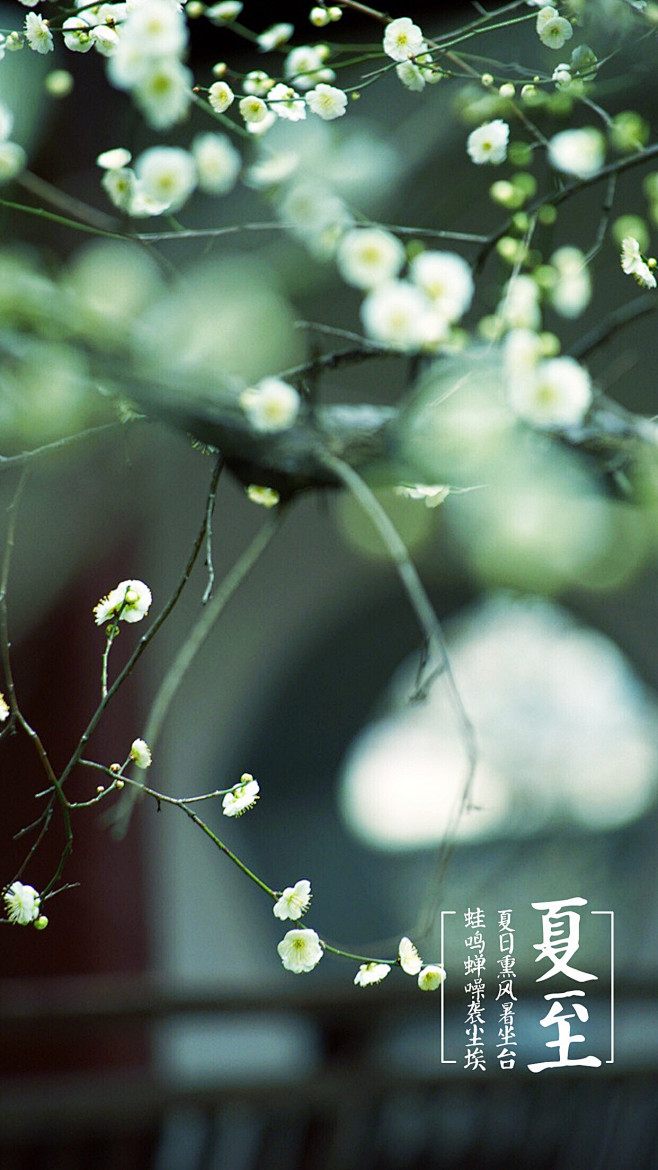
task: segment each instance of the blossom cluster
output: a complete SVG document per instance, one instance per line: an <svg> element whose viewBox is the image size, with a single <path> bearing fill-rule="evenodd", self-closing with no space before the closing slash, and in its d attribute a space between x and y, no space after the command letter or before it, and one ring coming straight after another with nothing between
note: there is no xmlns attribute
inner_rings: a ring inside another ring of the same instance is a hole
<svg viewBox="0 0 658 1170"><path fill-rule="evenodd" d="M433 350L449 340L453 327L470 306L474 290L472 274L466 262L456 253L428 250L418 253L408 263L404 247L395 235L381 228L353 228L344 233L337 247L336 260L339 272L346 282L367 293L360 310L366 334L372 341L401 350ZM403 278L400 273L406 265L407 272Z"/></svg>

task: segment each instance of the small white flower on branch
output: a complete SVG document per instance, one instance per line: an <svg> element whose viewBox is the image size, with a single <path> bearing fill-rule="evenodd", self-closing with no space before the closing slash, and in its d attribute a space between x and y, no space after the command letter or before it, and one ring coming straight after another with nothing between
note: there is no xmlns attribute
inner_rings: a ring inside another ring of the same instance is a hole
<svg viewBox="0 0 658 1170"><path fill-rule="evenodd" d="M19 881L15 881L5 892L3 897L9 921L19 925L28 925L34 922L38 918L41 898L39 894L32 886L23 884Z"/></svg>
<svg viewBox="0 0 658 1170"><path fill-rule="evenodd" d="M408 937L404 936L401 940L399 946L399 962L402 969L406 974L412 975L416 975L420 972L422 965L422 960L415 946Z"/></svg>
<svg viewBox="0 0 658 1170"><path fill-rule="evenodd" d="M605 153L605 143L602 134L592 126L563 131L551 137L548 147L548 158L551 165L558 170L585 179L594 176L603 166Z"/></svg>
<svg viewBox="0 0 658 1170"><path fill-rule="evenodd" d="M369 962L360 966L354 979L354 984L363 987L376 984L382 981L389 973L391 969L390 965L385 963Z"/></svg>
<svg viewBox="0 0 658 1170"><path fill-rule="evenodd" d="M197 167L199 188L206 194L217 195L227 194L235 186L242 164L241 156L232 144L227 135L209 132L197 135L192 142L191 152Z"/></svg>
<svg viewBox="0 0 658 1170"><path fill-rule="evenodd" d="M193 158L186 150L178 147L155 146L148 149L137 160L135 170L138 180L142 185L145 193L155 201L166 203L169 210L176 210L182 207L197 185L198 177L197 167Z"/></svg>
<svg viewBox="0 0 658 1170"><path fill-rule="evenodd" d="M69 17L64 22L62 27L64 43L67 48L71 51L85 53L91 50L93 43L91 37L91 25L88 19L80 17Z"/></svg>
<svg viewBox="0 0 658 1170"><path fill-rule="evenodd" d="M127 580L122 582L106 596L101 599L94 608L95 621L98 626L110 621L122 620L130 623L134 623L143 619L148 612L152 599L151 590L140 580Z"/></svg>
<svg viewBox="0 0 658 1170"><path fill-rule="evenodd" d="M146 769L151 766L152 760L152 754L147 742L140 738L133 740L130 751L130 759L141 769Z"/></svg>
<svg viewBox="0 0 658 1170"><path fill-rule="evenodd" d="M269 112L267 106L261 97L254 95L249 95L241 99L239 103L239 111L245 122L249 125L256 125L263 122L268 118Z"/></svg>
<svg viewBox="0 0 658 1170"><path fill-rule="evenodd" d="M271 111L279 118L293 122L306 119L306 106L303 98L290 86L283 83L278 83L271 90L268 96Z"/></svg>
<svg viewBox="0 0 658 1170"><path fill-rule="evenodd" d="M320 83L316 87L306 94L306 102L311 111L324 120L332 120L344 115L348 99L344 91L331 85Z"/></svg>
<svg viewBox="0 0 658 1170"><path fill-rule="evenodd" d="M392 21L387 25L383 40L384 51L392 60L403 61L413 57L425 51L427 47L421 29L408 17L402 17Z"/></svg>
<svg viewBox="0 0 658 1170"><path fill-rule="evenodd" d="M132 157L131 153L127 148L116 147L103 152L97 156L96 162L98 166L105 170L109 170L122 169L128 166Z"/></svg>
<svg viewBox="0 0 658 1170"><path fill-rule="evenodd" d="M230 817L240 816L254 806L259 796L259 784L251 774L243 773L240 782L236 785L224 796L222 804L224 815Z"/></svg>
<svg viewBox="0 0 658 1170"><path fill-rule="evenodd" d="M30 11L25 17L24 34L29 47L34 51L40 54L45 54L54 50L53 37L47 22L42 16Z"/></svg>
<svg viewBox="0 0 658 1170"><path fill-rule="evenodd" d="M471 132L467 140L467 151L472 161L477 165L489 164L494 165L500 164L506 159L509 136L509 125L501 119L496 119L482 125Z"/></svg>
<svg viewBox="0 0 658 1170"><path fill-rule="evenodd" d="M560 49L573 35L573 28L569 21L559 15L557 9L551 6L545 6L538 12L536 23L536 30L542 43L549 48Z"/></svg>
<svg viewBox="0 0 658 1170"><path fill-rule="evenodd" d="M285 969L294 973L305 973L314 969L320 961L324 953L317 933L311 929L295 929L288 932L276 947Z"/></svg>
<svg viewBox="0 0 658 1170"><path fill-rule="evenodd" d="M292 36L294 32L294 28L293 24L281 22L271 26L257 37L257 45L261 52L267 52L282 47Z"/></svg>
<svg viewBox="0 0 658 1170"><path fill-rule="evenodd" d="M242 86L243 92L247 95L259 97L265 97L273 87L275 83L274 79L266 72L262 70L254 70L247 73L244 79Z"/></svg>
<svg viewBox="0 0 658 1170"><path fill-rule="evenodd" d="M437 964L432 964L423 968L418 975L418 985L421 990L426 991L433 991L439 988L446 978L446 973L443 967Z"/></svg>
<svg viewBox="0 0 658 1170"><path fill-rule="evenodd" d="M656 278L651 268L657 266L654 258L646 260L640 250L639 240L629 236L622 239L621 256L621 265L624 273L632 275L639 285L646 288L655 288L657 284Z"/></svg>
<svg viewBox="0 0 658 1170"><path fill-rule="evenodd" d="M265 377L256 386L247 388L240 395L239 402L252 426L258 431L272 433L289 429L295 423L301 404L300 396L296 390L286 382L276 377Z"/></svg>
<svg viewBox="0 0 658 1170"><path fill-rule="evenodd" d="M429 299L424 292L409 281L401 280L390 280L372 289L361 306L361 315L366 334L375 341L403 351L415 351L430 347L447 335L447 322L436 313Z"/></svg>
<svg viewBox="0 0 658 1170"><path fill-rule="evenodd" d="M356 228L345 232L338 246L336 254L336 261L339 273L347 283L362 289L371 289L396 277L405 261L405 250L399 239L388 231L378 228Z"/></svg>
<svg viewBox="0 0 658 1170"><path fill-rule="evenodd" d="M410 276L413 283L422 289L429 298L437 312L448 321L453 322L463 315L471 305L474 289L473 279L470 267L462 257L454 253L428 250L416 255L410 265Z"/></svg>
<svg viewBox="0 0 658 1170"><path fill-rule="evenodd" d="M219 25L228 23L236 19L242 11L244 6L240 0L225 0L206 9L204 15L213 23Z"/></svg>
<svg viewBox="0 0 658 1170"><path fill-rule="evenodd" d="M334 71L325 69L323 58L317 47L307 45L295 48L290 51L284 63L284 77L300 90L305 90L309 89L319 82L332 80L336 77Z"/></svg>
<svg viewBox="0 0 658 1170"><path fill-rule="evenodd" d="M226 111L234 101L234 93L230 86L224 81L216 81L209 87L208 96L209 103L214 111L218 113L222 113Z"/></svg>
<svg viewBox="0 0 658 1170"><path fill-rule="evenodd" d="M0 691L0 722L4 722L8 718L10 714L10 710L9 706L6 701L4 695Z"/></svg>
<svg viewBox="0 0 658 1170"><path fill-rule="evenodd" d="M306 879L297 881L294 887L286 887L273 906L273 912L276 917L282 920L288 919L297 920L305 913L309 906L312 898L310 881Z"/></svg>
<svg viewBox="0 0 658 1170"><path fill-rule="evenodd" d="M521 419L541 429L567 428L581 423L592 402L592 388L589 373L571 357L565 356L539 362L534 371L529 372L527 376L513 380L509 386L508 399L512 408Z"/></svg>

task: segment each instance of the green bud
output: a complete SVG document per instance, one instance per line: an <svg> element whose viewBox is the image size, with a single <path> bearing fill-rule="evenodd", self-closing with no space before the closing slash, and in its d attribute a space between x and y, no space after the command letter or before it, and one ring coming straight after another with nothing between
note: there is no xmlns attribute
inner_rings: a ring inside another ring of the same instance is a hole
<svg viewBox="0 0 658 1170"><path fill-rule="evenodd" d="M572 73L574 73L585 79L593 79L596 74L596 70L598 65L598 60L593 50L587 44L582 44L572 51L570 64Z"/></svg>
<svg viewBox="0 0 658 1170"><path fill-rule="evenodd" d="M636 215L627 214L617 218L612 225L612 235L617 245L621 246L622 240L629 236L637 239L641 252L645 253L649 246L649 233L647 225L644 219Z"/></svg>
<svg viewBox="0 0 658 1170"><path fill-rule="evenodd" d="M512 177L512 182L515 189L522 194L524 200L532 197L536 193L537 185L535 178L531 173L522 171L515 173Z"/></svg>
<svg viewBox="0 0 658 1170"><path fill-rule="evenodd" d="M510 209L514 209L520 207L523 201L522 197L519 199L519 194L512 183L506 180L498 180L490 186L489 193L492 200L500 205Z"/></svg>
<svg viewBox="0 0 658 1170"><path fill-rule="evenodd" d="M643 148L649 140L650 132L649 126L641 116L636 111L624 111L614 117L610 131L610 139L613 146L621 152L631 153Z"/></svg>
<svg viewBox="0 0 658 1170"><path fill-rule="evenodd" d="M557 218L557 209L551 204L547 204L538 209L538 219L541 224L547 226L554 224Z"/></svg>
<svg viewBox="0 0 658 1170"><path fill-rule="evenodd" d="M516 141L511 143L508 149L508 157L512 165L516 167L525 168L531 165L533 154L532 149L527 143Z"/></svg>
<svg viewBox="0 0 658 1170"><path fill-rule="evenodd" d="M48 925L48 918L44 915L40 915L33 923L35 929L40 931L45 929Z"/></svg>

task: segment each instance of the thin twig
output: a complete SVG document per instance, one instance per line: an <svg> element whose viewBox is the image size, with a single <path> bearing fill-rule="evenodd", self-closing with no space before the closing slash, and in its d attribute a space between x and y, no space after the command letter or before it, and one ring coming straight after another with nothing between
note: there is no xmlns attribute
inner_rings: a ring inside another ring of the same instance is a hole
<svg viewBox="0 0 658 1170"><path fill-rule="evenodd" d="M145 738L151 749L158 739L170 705L184 678L219 617L228 603L268 545L279 527L283 514L283 508L280 504L263 524L250 544L225 578L217 592L203 610L191 632L181 647L163 680L153 703L146 723Z"/></svg>
<svg viewBox="0 0 658 1170"><path fill-rule="evenodd" d="M453 813L439 853L432 896L426 910L424 923L419 923L414 933L419 938L428 933L433 923L438 907L446 872L454 849L456 828L469 805L478 755L475 730L466 711L452 671L441 625L417 571L399 534L374 494L358 473L346 463L329 452L325 452L324 457L330 467L353 495L373 523L390 555L423 635L424 647L411 701L424 700L437 675L443 676L464 747L466 766L461 797Z"/></svg>

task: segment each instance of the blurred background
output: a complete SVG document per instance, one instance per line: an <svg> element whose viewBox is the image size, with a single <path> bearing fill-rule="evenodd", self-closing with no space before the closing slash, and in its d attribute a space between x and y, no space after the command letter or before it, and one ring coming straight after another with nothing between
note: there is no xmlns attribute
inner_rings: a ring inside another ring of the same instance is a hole
<svg viewBox="0 0 658 1170"><path fill-rule="evenodd" d="M48 931L5 930L0 958L1 1164L3 1170L114 1168L145 1170L376 1170L521 1166L557 1168L656 1165L656 786L658 778L655 507L620 500L588 465L570 462L562 477L574 490L557 494L541 468L558 457L530 444L494 505L485 489L451 496L439 509L384 494L381 499L408 544L442 622L459 691L477 730L480 752L471 809L456 819L466 773L464 746L443 678L423 706L405 704L417 662L419 634L389 559L353 501L340 492L301 497L200 653L171 710L148 779L176 797L230 786L247 770L261 783L261 800L246 818L231 823L207 805L210 826L265 882L278 889L307 876L315 894L309 921L327 940L361 953L395 954L400 935L411 932L425 960L447 965L445 995L424 995L397 970L377 989L354 988L352 965L329 957L303 979L283 971L275 947L283 932L268 903L177 810L141 801L122 836L112 829L104 805L80 813L66 880L77 884L48 903ZM119 581L136 576L150 584L156 614L176 586L204 513L213 459L158 422L97 435L33 464L21 504L7 603L18 697L57 767L63 767L98 701L103 634L93 625L92 606ZM391 78L364 92L349 124L281 127L276 150L298 149L312 183L383 222L486 233L502 219L463 152L468 125L454 118L455 88L438 84L419 99ZM318 333L291 328L295 318L358 331L359 295L339 282L332 264L311 256L302 229L295 238L277 231L245 233L235 242L175 241L160 250L205 297L199 346L211 336L261 373L287 368L315 352ZM113 91L110 121L96 61L66 56L77 82L66 102L45 104L38 76L20 112L32 135L31 170L106 213L94 157L117 144L141 150L148 139L127 99ZM579 965L598 976L588 985L584 1049L602 1066L529 1073L528 1063L550 1059L542 984L537 984L541 918L531 903L584 897ZM140 734L161 677L196 618L208 573L199 564L180 603L99 726L87 754L109 764ZM588 366L603 389L631 409L655 414L656 341L649 316L594 352ZM93 286L95 257L72 231L3 208L3 239L27 241L29 251L3 253L6 289L17 271L51 273L63 262L71 282ZM465 1070L464 912L481 906L489 928L486 1070ZM7 454L58 436L77 410L73 376L59 378L40 352L26 387L41 412L20 421L3 413ZM25 856L25 841L12 836L34 818L35 760L16 736L3 744L1 826L8 875ZM516 924L517 1065L505 1072L496 1065L495 938L499 911L510 907ZM322 401L396 402L414 372L402 357L329 372L318 387ZM226 473L220 483L214 522L214 566L221 580L265 518ZM613 246L596 258L594 297L578 321L546 315L566 349L630 296ZM185 212L185 226L222 226L283 215L243 185L224 200L200 199ZM547 254L565 242L591 247L602 199L597 188L579 195L541 244ZM182 302L156 295L144 317L147 345L185 373L186 343L170 332ZM618 65L627 87L605 95L611 112L632 107L656 122L648 63L628 57ZM192 42L196 69L243 51L233 34L197 24ZM281 327L235 336L220 328L228 296L248 317L252 296ZM40 889L63 848L56 822L24 878ZM525 61L534 33L492 33L486 52ZM413 11L423 28L469 20L473 7L449 3ZM642 170L619 180L615 207L643 215ZM494 310L504 267L494 256L480 279L478 311ZM0 478L3 518L16 488L18 471L7 467ZM334 34L355 42L375 34L354 17ZM113 653L124 662L140 632L126 626ZM265 6L250 5L244 22L261 29L273 18ZM102 293L103 313L125 292L118 276ZM2 62L9 101L20 53ZM307 9L291 5L274 16L304 25ZM94 781L84 772L73 782L80 800L91 796ZM532 47L545 70L554 57Z"/></svg>

